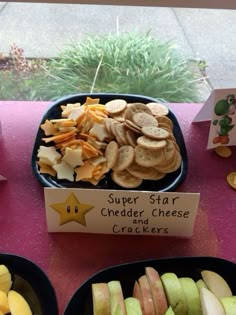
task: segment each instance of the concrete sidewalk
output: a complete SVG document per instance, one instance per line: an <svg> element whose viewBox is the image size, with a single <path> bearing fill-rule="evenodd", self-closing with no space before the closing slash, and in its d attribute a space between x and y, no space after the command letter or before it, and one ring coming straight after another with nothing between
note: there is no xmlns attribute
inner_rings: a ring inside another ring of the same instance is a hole
<svg viewBox="0 0 236 315"><path fill-rule="evenodd" d="M136 30L140 32L151 31L152 35L164 40L172 40L176 43L180 50L187 58L204 60L207 64L206 73L209 80L209 87L236 87L236 11L222 10L172 8L134 7L64 4L12 3L0 2L0 52L7 54L11 44L15 43L24 50L26 57L56 57L60 50L73 41L78 41L90 34L99 34L131 31Z"/></svg>

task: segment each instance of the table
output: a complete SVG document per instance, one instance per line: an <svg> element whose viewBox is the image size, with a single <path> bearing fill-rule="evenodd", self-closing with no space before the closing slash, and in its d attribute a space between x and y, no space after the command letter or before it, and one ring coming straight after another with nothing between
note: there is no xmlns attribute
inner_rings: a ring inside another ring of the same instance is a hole
<svg viewBox="0 0 236 315"><path fill-rule="evenodd" d="M209 127L209 122L191 124L192 120L200 109L203 104L169 104L179 121L186 143L189 161L189 169L187 177L182 185L177 190L181 192L201 192L200 203L195 225L193 237L189 239L182 239L170 237L146 236L106 235L71 233L48 233L44 206L43 189L34 176L31 167L31 155L37 130L43 114L49 106L49 102L0 101L0 119L2 123L2 138L0 142L0 174L7 177L9 181L0 183L0 252L19 255L31 260L44 270L55 288L60 312L62 314L70 298L79 286L89 277L98 271L109 266L132 261L164 257L183 256L216 256L236 262L236 249L235 245L236 233L236 217L235 213L236 205L236 192L226 183L226 177L229 172L236 170L236 151L233 147L233 155L226 160L217 156L214 152L206 150Z"/></svg>

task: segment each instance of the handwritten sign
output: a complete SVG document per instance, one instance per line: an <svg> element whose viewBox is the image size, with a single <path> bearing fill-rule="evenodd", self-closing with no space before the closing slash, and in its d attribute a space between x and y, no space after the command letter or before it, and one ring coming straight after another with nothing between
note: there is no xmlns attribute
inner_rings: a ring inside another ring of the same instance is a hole
<svg viewBox="0 0 236 315"><path fill-rule="evenodd" d="M191 237L192 236L194 224L199 202L200 195L197 193L165 193L153 192L100 190L57 188L44 188L45 197L46 215L48 228L48 232L74 232L97 233L109 234L148 235Z"/></svg>

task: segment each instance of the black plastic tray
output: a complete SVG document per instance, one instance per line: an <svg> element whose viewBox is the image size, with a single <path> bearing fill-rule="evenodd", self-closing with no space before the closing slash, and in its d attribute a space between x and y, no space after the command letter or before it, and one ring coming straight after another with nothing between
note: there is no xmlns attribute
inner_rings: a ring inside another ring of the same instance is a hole
<svg viewBox="0 0 236 315"><path fill-rule="evenodd" d="M0 254L0 264L6 265L12 275L14 280L13 285L13 289L20 293L26 299L29 304L33 314L42 315L58 315L58 307L55 293L54 289L45 273L34 263L22 257L10 254Z"/></svg>
<svg viewBox="0 0 236 315"><path fill-rule="evenodd" d="M91 287L92 283L103 282L108 282L112 280L120 280L123 291L124 297L132 296L132 292L134 283L139 277L145 273L144 268L148 266L154 267L159 273L161 275L166 272L174 272L179 277L191 277L196 281L201 278L200 272L204 269L212 270L220 274L228 283L234 295L236 294L236 264L232 262L220 258L208 257L181 257L179 258L173 258L154 260L148 260L124 264L108 268L97 273L87 280L74 294L68 304L64 312L64 315L75 315L79 314L88 315L93 315L92 296L92 292Z"/></svg>
<svg viewBox="0 0 236 315"><path fill-rule="evenodd" d="M173 131L177 142L180 148L182 159L182 163L180 167L177 171L166 175L163 179L156 181L145 181L135 190L150 191L158 191L162 192L167 191L174 191L184 180L187 174L188 165L187 152L182 132L178 122L175 116L170 109L168 116L172 121L174 126ZM83 182L72 182L65 180L59 180L55 177L45 174L40 174L37 163L37 154L40 145L47 145L41 140L45 136L43 131L39 125L32 154L32 166L33 172L40 183L45 187L73 188L98 189L125 190L114 183L109 174L97 185L95 186L89 183ZM125 99L128 103L139 102L145 103L152 102L157 102L157 100L149 97L139 95L119 94L111 94L107 93L105 94L82 94L70 95L62 98L52 104L41 120L40 125L45 122L46 119L53 119L61 117L61 105L69 103L75 103L77 102L84 103L87 97L95 98L99 98L101 105L116 98Z"/></svg>

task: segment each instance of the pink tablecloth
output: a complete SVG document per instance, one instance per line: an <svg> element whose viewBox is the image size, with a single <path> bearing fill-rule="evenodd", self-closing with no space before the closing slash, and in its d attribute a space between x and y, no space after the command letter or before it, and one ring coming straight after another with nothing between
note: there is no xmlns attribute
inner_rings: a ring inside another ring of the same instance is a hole
<svg viewBox="0 0 236 315"><path fill-rule="evenodd" d="M181 126L185 138L189 160L189 171L185 181L177 190L183 192L201 192L200 204L192 239L167 238L154 236L132 236L75 234L51 234L47 233L43 194L43 189L34 176L31 169L31 155L35 137L41 119L49 104L45 102L0 102L0 119L2 123L2 138L0 142L0 174L7 177L8 181L0 184L0 252L20 255L30 259L37 264L46 272L55 288L61 315L70 298L75 291L86 279L99 270L112 265L139 260L154 258L176 256L218 256L236 262L236 249L235 245L236 235L236 191L229 187L226 181L226 177L229 172L236 170L236 149L233 150L233 156L228 159L220 158L210 151L206 151L209 123L190 124L192 120L201 107L201 104L171 104L170 106L177 117Z"/></svg>

